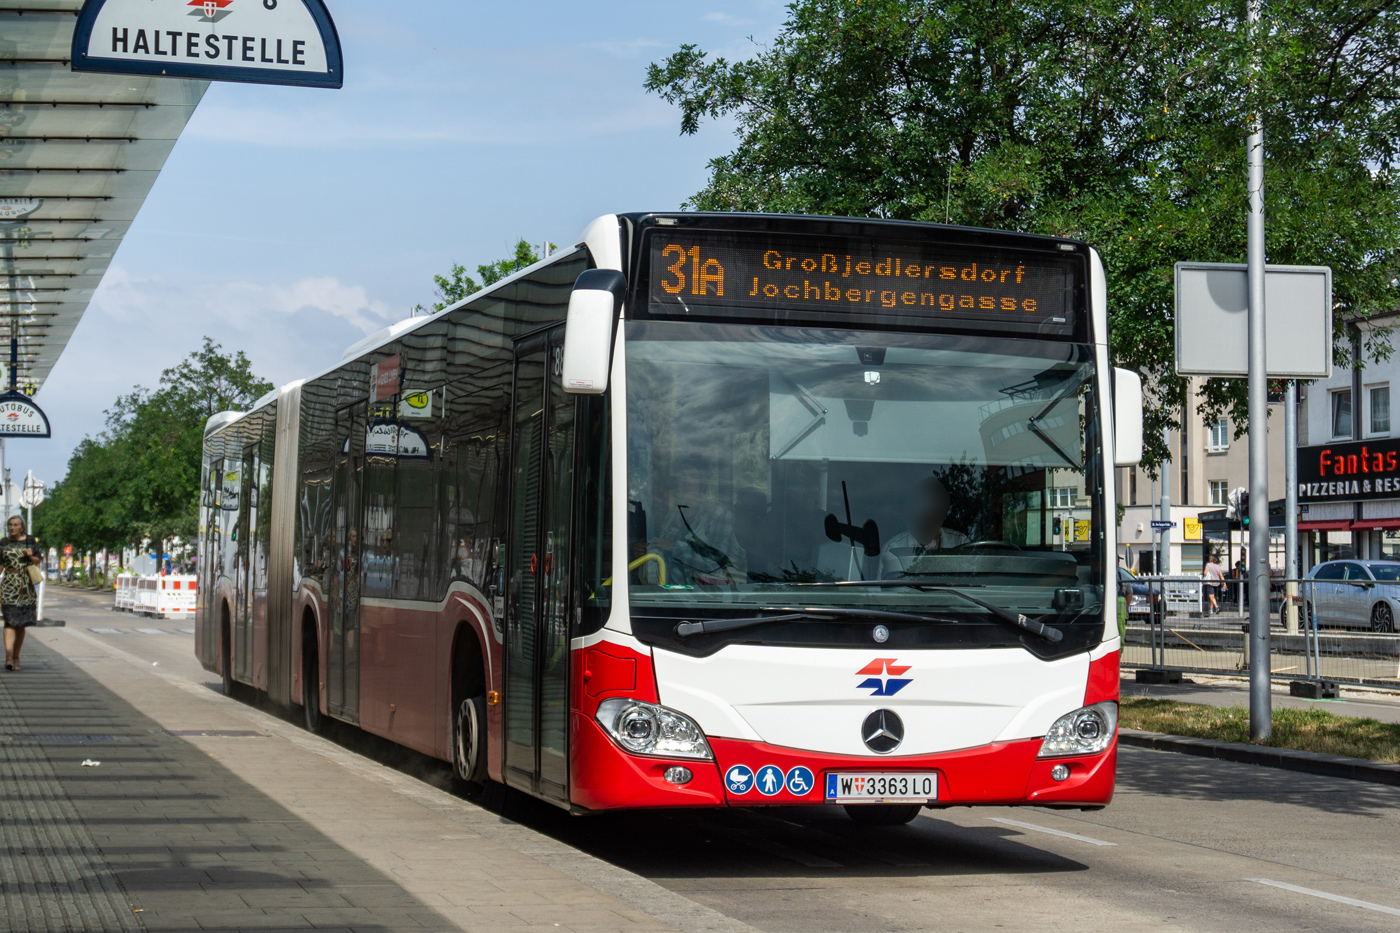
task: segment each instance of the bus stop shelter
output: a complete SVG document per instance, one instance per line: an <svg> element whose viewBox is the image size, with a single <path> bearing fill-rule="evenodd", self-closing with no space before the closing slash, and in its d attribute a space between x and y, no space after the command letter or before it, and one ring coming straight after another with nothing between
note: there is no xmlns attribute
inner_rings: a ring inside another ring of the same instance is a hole
<svg viewBox="0 0 1400 933"><path fill-rule="evenodd" d="M8 365L11 339L17 342L17 385L30 396L41 388L74 331L172 149L208 85L203 81L71 72L71 41L82 0L0 0L0 315L1 363Z"/></svg>

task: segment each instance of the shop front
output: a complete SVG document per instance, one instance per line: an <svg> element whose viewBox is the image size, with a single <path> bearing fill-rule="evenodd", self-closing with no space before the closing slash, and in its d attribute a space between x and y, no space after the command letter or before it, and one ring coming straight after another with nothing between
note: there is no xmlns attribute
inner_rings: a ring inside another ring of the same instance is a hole
<svg viewBox="0 0 1400 933"><path fill-rule="evenodd" d="M1298 449L1298 497L1300 505L1299 530L1304 569L1324 561L1342 559L1379 560L1400 560L1400 439L1383 439L1370 441L1334 443Z"/></svg>

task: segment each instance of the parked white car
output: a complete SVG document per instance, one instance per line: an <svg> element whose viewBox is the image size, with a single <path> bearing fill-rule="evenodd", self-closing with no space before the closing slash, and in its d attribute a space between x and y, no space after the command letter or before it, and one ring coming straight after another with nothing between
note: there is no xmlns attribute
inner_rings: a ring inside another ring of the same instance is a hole
<svg viewBox="0 0 1400 933"><path fill-rule="evenodd" d="M1303 586L1300 593L1306 613L1316 612L1318 626L1362 628L1381 633L1397 632L1396 621L1400 616L1400 562L1382 561L1338 560L1321 563L1310 570L1306 579L1314 582Z"/></svg>

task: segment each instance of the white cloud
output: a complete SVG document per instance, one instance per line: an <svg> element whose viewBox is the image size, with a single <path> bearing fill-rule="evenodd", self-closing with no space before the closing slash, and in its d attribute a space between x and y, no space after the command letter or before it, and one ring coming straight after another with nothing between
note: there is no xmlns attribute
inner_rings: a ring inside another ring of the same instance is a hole
<svg viewBox="0 0 1400 933"><path fill-rule="evenodd" d="M319 311L343 320L362 333L378 329L405 315L396 313L386 303L370 298L363 286L345 284L330 276L302 278L287 285L237 281L217 283L168 280L162 277L137 278L120 265L112 265L94 295L92 309L119 320L130 321L169 317L178 309L195 310L212 320L254 321L271 313L289 315L304 310Z"/></svg>
<svg viewBox="0 0 1400 933"><path fill-rule="evenodd" d="M629 59L634 59L657 49L669 48L668 44L655 39L641 38L622 40L608 40L586 43L585 48L596 49L614 57Z"/></svg>
<svg viewBox="0 0 1400 933"><path fill-rule="evenodd" d="M228 352L245 351L256 374L277 384L311 376L337 363L344 348L407 313L369 295L365 286L344 283L334 276L304 277L288 283L201 280L135 275L121 265L111 266L80 323L37 398L53 423L53 440L16 443L8 449L13 468L33 470L48 483L63 476L70 451L84 435L98 434L105 424L104 410L135 385L155 387L163 370L179 363L209 336Z"/></svg>

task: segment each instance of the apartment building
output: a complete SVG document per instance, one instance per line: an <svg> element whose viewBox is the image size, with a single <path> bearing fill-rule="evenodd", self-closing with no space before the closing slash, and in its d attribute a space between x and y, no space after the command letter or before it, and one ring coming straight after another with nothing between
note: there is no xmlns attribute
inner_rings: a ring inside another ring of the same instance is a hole
<svg viewBox="0 0 1400 933"><path fill-rule="evenodd" d="M1220 529L1219 523L1203 524L1200 516L1226 509L1230 490L1248 486L1248 434L1236 439L1233 423L1226 417L1207 421L1199 412L1201 380L1191 380L1181 430L1170 433L1171 462L1169 472L1172 529L1168 573L1195 574L1202 570L1207 549L1214 551L1227 566L1240 558L1247 533ZM1150 522L1159 518L1160 486L1140 466L1118 470L1118 494L1123 516L1118 528L1118 553L1120 565L1137 572L1152 569L1155 538ZM1270 401L1268 429L1268 460L1270 499L1281 499L1284 494L1284 409L1282 400ZM1271 534L1271 562L1283 565L1282 528Z"/></svg>
<svg viewBox="0 0 1400 933"><path fill-rule="evenodd" d="M1400 560L1400 424L1392 416L1392 389L1400 385L1400 356L1366 346L1375 338L1394 339L1374 332L1400 325L1400 314L1392 314L1349 325L1347 336L1359 365L1349 369L1335 368L1332 377L1304 386L1300 411L1298 463L1299 467L1300 539L1304 567L1326 560L1343 558Z"/></svg>

